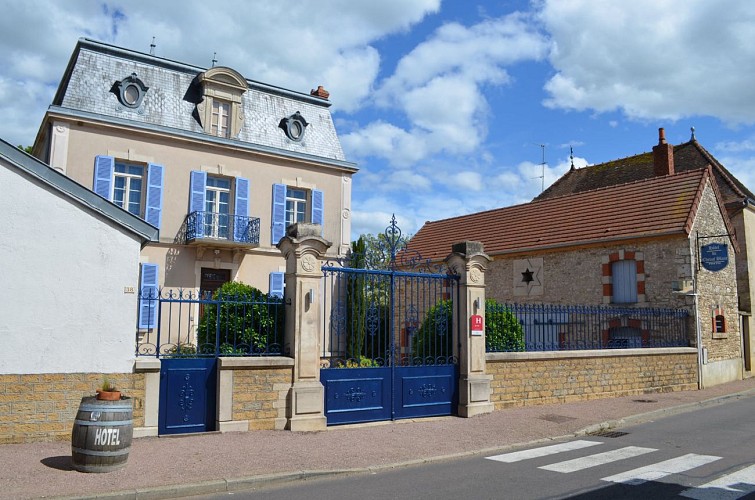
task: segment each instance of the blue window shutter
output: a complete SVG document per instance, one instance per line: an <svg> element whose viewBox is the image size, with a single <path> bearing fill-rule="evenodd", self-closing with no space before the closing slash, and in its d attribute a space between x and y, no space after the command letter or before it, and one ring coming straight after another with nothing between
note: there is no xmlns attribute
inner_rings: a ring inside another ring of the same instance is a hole
<svg viewBox="0 0 755 500"><path fill-rule="evenodd" d="M147 187L146 200L146 209L145 220L152 225L158 228L161 226L162 207L163 199L164 167L156 164L148 164L148 171Z"/></svg>
<svg viewBox="0 0 755 500"><path fill-rule="evenodd" d="M319 190L312 190L312 215L311 219L313 224L318 224L322 226L324 225L324 219L323 215L324 211L324 196L323 191Z"/></svg>
<svg viewBox="0 0 755 500"><path fill-rule="evenodd" d="M114 157L102 155L95 156L94 169L94 174L93 191L97 194L106 199L112 202L112 187L114 171Z"/></svg>
<svg viewBox="0 0 755 500"><path fill-rule="evenodd" d="M613 303L637 303L637 272L636 261L632 260L621 260L612 263L612 277Z"/></svg>
<svg viewBox="0 0 755 500"><path fill-rule="evenodd" d="M283 298L284 292L284 272L271 272L269 278L269 295L278 297L279 298Z"/></svg>
<svg viewBox="0 0 755 500"><path fill-rule="evenodd" d="M143 263L141 266L141 276L139 294L138 328L142 329L155 328L156 324L158 304L158 264L153 264Z"/></svg>
<svg viewBox="0 0 755 500"><path fill-rule="evenodd" d="M200 171L191 171L190 176L190 188L189 213L198 212L204 212L205 208L206 185L207 179L207 173ZM202 217L197 216L194 220L195 226L195 237L199 238L203 237L204 221Z"/></svg>
<svg viewBox="0 0 755 500"><path fill-rule="evenodd" d="M286 191L287 187L283 184L273 184L272 205L272 215L271 242L273 246L277 245L281 238L285 237L285 231L286 227L285 220Z"/></svg>
<svg viewBox="0 0 755 500"><path fill-rule="evenodd" d="M250 183L248 179L240 177L236 177L235 181L234 236L234 241L247 241L246 231L249 221L249 191Z"/></svg>

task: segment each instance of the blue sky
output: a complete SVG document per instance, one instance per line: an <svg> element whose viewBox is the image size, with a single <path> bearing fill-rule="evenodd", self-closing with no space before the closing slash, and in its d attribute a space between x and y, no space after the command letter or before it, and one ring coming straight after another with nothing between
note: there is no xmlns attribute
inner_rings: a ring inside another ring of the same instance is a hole
<svg viewBox="0 0 755 500"><path fill-rule="evenodd" d="M347 158L359 165L353 192L353 234L382 231L394 212L405 234L415 233L424 222L528 201L546 187L568 169L570 145L577 168L650 150L657 141L658 127L664 127L670 143L687 142L694 125L697 139L751 189L755 189L755 4L749 0L570 0L498 1L383 0L379 2L324 0L318 2L176 1L0 0L4 15L0 21L0 137L16 144L31 145L78 37L85 36L147 53L154 35L159 56L207 67L216 51L219 64L232 67L248 78L304 92L321 85L331 92L332 110ZM545 169L541 165L541 145L545 145Z"/></svg>

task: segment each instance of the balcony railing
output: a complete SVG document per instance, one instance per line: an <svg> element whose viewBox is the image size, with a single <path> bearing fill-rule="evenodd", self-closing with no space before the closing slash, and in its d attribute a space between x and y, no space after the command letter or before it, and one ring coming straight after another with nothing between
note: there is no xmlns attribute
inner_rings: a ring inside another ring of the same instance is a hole
<svg viewBox="0 0 755 500"><path fill-rule="evenodd" d="M188 215L186 223L186 237L187 243L198 242L207 242L211 241L223 243L234 243L246 246L255 246L259 245L260 229L260 218L201 211L195 211Z"/></svg>

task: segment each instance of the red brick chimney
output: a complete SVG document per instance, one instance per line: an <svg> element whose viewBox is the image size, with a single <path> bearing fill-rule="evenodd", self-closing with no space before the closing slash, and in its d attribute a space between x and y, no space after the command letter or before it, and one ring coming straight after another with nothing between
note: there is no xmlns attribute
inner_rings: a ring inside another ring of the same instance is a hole
<svg viewBox="0 0 755 500"><path fill-rule="evenodd" d="M324 86L318 86L317 89L314 89L310 91L310 95L323 99L327 100L329 97L329 92L322 87Z"/></svg>
<svg viewBox="0 0 755 500"><path fill-rule="evenodd" d="M667 143L666 141L664 128L659 128L659 144L653 147L654 176L659 176L674 175L674 169L673 146Z"/></svg>

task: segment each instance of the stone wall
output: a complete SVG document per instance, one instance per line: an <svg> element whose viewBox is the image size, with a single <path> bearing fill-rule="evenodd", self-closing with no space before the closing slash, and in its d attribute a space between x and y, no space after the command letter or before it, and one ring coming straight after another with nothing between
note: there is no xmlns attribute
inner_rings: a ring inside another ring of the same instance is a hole
<svg viewBox="0 0 755 500"><path fill-rule="evenodd" d="M61 374L0 375L0 444L70 440L74 421L82 397L93 396L103 381L103 374L81 373ZM142 374L107 374L107 379L133 401L133 411L134 427L142 426L144 421L144 378Z"/></svg>
<svg viewBox="0 0 755 500"><path fill-rule="evenodd" d="M694 390L698 387L697 352L692 348L670 348L666 349L634 349L603 351L586 351L527 353L487 353L487 372L493 376L491 398L496 410L514 406L549 404L649 393Z"/></svg>
<svg viewBox="0 0 755 500"><path fill-rule="evenodd" d="M220 403L219 413L220 417L219 430L236 430L240 431L257 430L281 430L285 428L288 410L289 392L292 386L293 374L293 360L285 357L274 358L220 358L220 386L218 395Z"/></svg>
<svg viewBox="0 0 755 500"><path fill-rule="evenodd" d="M739 304L737 292L737 257L733 244L727 236L727 228L717 208L717 203L713 189L710 185L705 189L699 203L698 216L693 224L690 245L693 263L696 267L697 289L699 296L700 333L702 345L707 354L702 365L704 386L709 386L742 378L743 353L739 316ZM697 248L712 243L727 244L729 263L724 269L714 272L708 270L698 264ZM725 321L725 332L715 331L713 319L717 316L722 316Z"/></svg>
<svg viewBox="0 0 755 500"><path fill-rule="evenodd" d="M292 369L270 368L259 368L261 369L238 370L234 374L233 420L249 420L249 430L268 429L279 429L280 425L275 424L280 419L285 419L287 394L291 387Z"/></svg>
<svg viewBox="0 0 755 500"><path fill-rule="evenodd" d="M608 285L602 270L613 254L640 256L644 266L638 268L638 283L644 283L636 305L640 307L688 308L692 314L693 298L672 294L672 282L691 278L690 250L689 241L685 236L652 240L640 240L618 244L572 248L522 256L495 256L486 273L486 296L501 302L569 304L574 305L595 305L604 303L604 285ZM530 262L536 270L532 278L540 284L528 286L526 291L522 289L522 261Z"/></svg>

